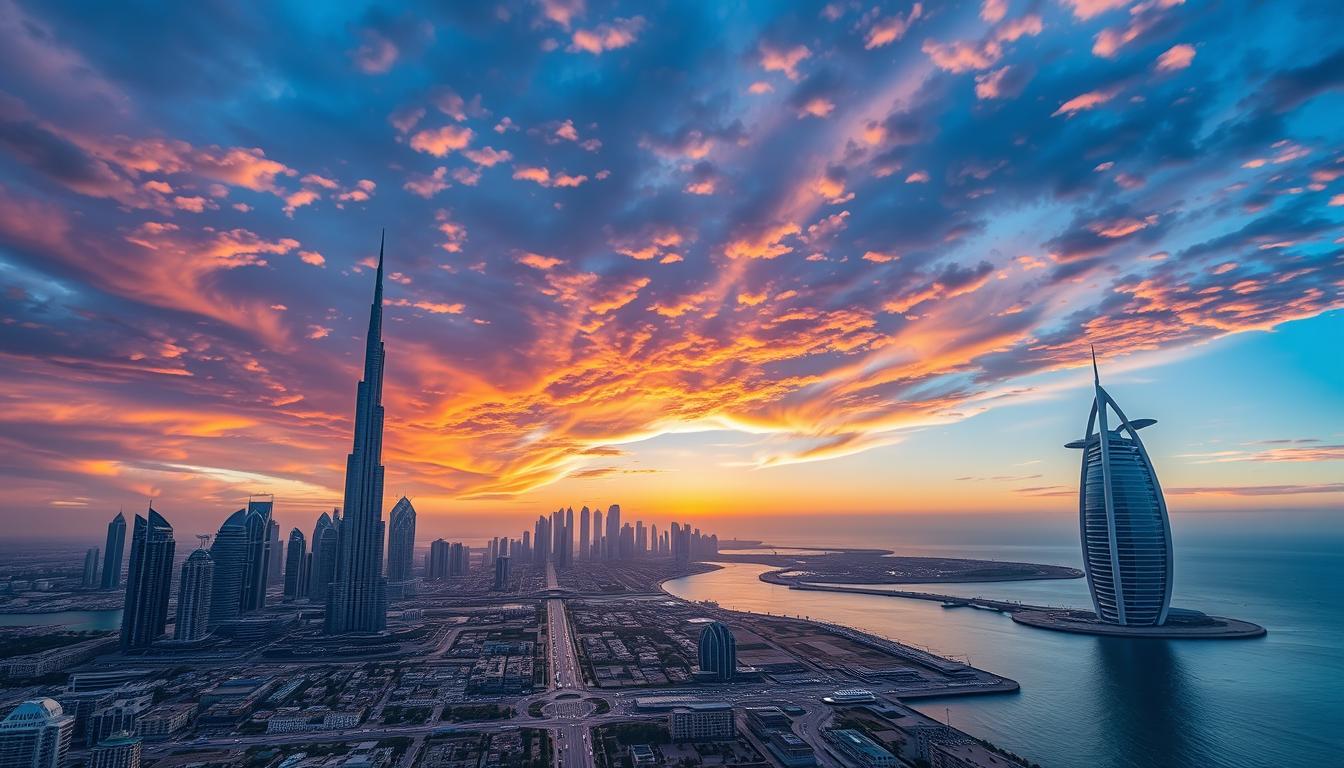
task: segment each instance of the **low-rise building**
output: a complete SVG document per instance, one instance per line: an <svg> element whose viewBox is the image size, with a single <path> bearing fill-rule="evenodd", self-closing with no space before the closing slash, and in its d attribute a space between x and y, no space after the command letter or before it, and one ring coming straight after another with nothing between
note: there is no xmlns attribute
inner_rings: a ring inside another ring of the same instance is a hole
<svg viewBox="0 0 1344 768"><path fill-rule="evenodd" d="M191 703L179 703L158 705L143 713L136 722L136 734L147 740L157 740L168 739L187 727L195 711L195 705Z"/></svg>
<svg viewBox="0 0 1344 768"><path fill-rule="evenodd" d="M828 738L841 754L861 768L895 768L898 764L895 756L861 732L850 729L838 729L828 732Z"/></svg>
<svg viewBox="0 0 1344 768"><path fill-rule="evenodd" d="M0 676L22 679L41 676L61 671L94 658L97 654L109 652L117 648L119 640L115 637L97 638L36 653L0 660Z"/></svg>
<svg viewBox="0 0 1344 768"><path fill-rule="evenodd" d="M672 710L669 715L669 729L673 741L713 741L735 739L736 733L732 709L729 704L720 702L706 702L686 705Z"/></svg>
<svg viewBox="0 0 1344 768"><path fill-rule="evenodd" d="M91 750L87 768L140 768L142 747L141 739L126 732L120 732L102 741Z"/></svg>

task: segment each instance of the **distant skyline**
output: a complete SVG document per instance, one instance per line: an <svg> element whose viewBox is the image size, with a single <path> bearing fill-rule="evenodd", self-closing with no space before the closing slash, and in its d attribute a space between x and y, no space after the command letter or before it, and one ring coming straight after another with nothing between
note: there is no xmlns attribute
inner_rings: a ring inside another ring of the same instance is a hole
<svg viewBox="0 0 1344 768"><path fill-rule="evenodd" d="M378 231L387 227L385 514L402 494L414 501L421 540L513 534L559 506L622 506L625 519L655 522L780 515L1009 513L1066 519L1077 504L1076 414L1090 401L1087 344L1096 343L1111 393L1162 428L1145 438L1174 519L1201 510L1329 510L1344 507L1344 258L1343 48L1330 36L1332 4L1018 2L851 4L667 5L550 0L388 10L302 6L129 15L76 3L0 2L0 445L7 537L78 536L96 544L116 510L142 511L151 497L182 537L213 530L251 494L275 494L277 521L305 532L341 501Z"/></svg>

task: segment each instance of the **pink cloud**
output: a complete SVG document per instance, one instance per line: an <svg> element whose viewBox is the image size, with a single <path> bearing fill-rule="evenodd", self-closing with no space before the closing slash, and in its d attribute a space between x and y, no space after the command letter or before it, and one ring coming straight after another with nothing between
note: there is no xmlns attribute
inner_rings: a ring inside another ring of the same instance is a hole
<svg viewBox="0 0 1344 768"><path fill-rule="evenodd" d="M173 198L174 205L179 209L195 213L201 213L205 210L207 203L206 198L199 196L178 196Z"/></svg>
<svg viewBox="0 0 1344 768"><path fill-rule="evenodd" d="M325 266L325 258L319 253L315 251L300 251L298 255L303 263L319 267Z"/></svg>
<svg viewBox="0 0 1344 768"><path fill-rule="evenodd" d="M551 176L549 170L544 167L518 166L515 170L512 176L513 179L531 181L542 186L549 186L551 182Z"/></svg>
<svg viewBox="0 0 1344 768"><path fill-rule="evenodd" d="M1113 99L1119 92L1118 88L1091 91L1077 96L1063 103L1051 116L1057 116L1062 115L1071 116L1079 112L1089 110L1106 103Z"/></svg>
<svg viewBox="0 0 1344 768"><path fill-rule="evenodd" d="M1086 20L1109 11L1125 7L1131 0L1061 0L1064 4L1072 8L1074 15L1081 20Z"/></svg>
<svg viewBox="0 0 1344 768"><path fill-rule="evenodd" d="M769 93L774 91L773 87L770 83L763 81L756 81L751 84L748 89L748 92L752 94L759 95Z"/></svg>
<svg viewBox="0 0 1344 768"><path fill-rule="evenodd" d="M452 185L446 181L447 168L441 166L437 168L429 175L414 174L402 187L408 191L427 199Z"/></svg>
<svg viewBox="0 0 1344 768"><path fill-rule="evenodd" d="M1158 57L1155 68L1160 71L1174 71L1184 69L1190 66L1196 55L1196 49L1190 44L1179 44L1172 47Z"/></svg>
<svg viewBox="0 0 1344 768"><path fill-rule="evenodd" d="M466 158L479 165L488 167L492 167L498 163L510 161L513 156L506 150L497 150L489 146L478 149L467 149L462 153Z"/></svg>
<svg viewBox="0 0 1344 768"><path fill-rule="evenodd" d="M776 71L783 72L788 79L797 81L799 77L797 66L800 62L811 56L811 52L805 45L800 45L787 49L779 49L763 44L760 50L761 57L760 64L765 71Z"/></svg>
<svg viewBox="0 0 1344 768"><path fill-rule="evenodd" d="M818 96L810 99L801 106L798 111L799 118L807 117L825 118L834 110L836 106L834 102L824 97Z"/></svg>
<svg viewBox="0 0 1344 768"><path fill-rule="evenodd" d="M351 55L356 67L363 73L372 75L385 73L391 70L399 56L399 50L393 42L382 34L374 30L362 30L363 42Z"/></svg>
<svg viewBox="0 0 1344 768"><path fill-rule="evenodd" d="M865 49L870 50L886 46L903 38L910 27L922 15L923 9L921 3L916 2L909 13L903 17L898 14L893 16L877 19L869 29L865 39Z"/></svg>
<svg viewBox="0 0 1344 768"><path fill-rule="evenodd" d="M927 172L921 170L913 172L906 177L905 183L926 183L931 179Z"/></svg>
<svg viewBox="0 0 1344 768"><path fill-rule="evenodd" d="M467 147L473 136L473 132L470 128L448 125L435 129L428 129L422 130L413 135L410 142L410 146L417 151L426 153L438 157L442 157L453 151L461 150Z"/></svg>
<svg viewBox="0 0 1344 768"><path fill-rule="evenodd" d="M983 0L980 16L985 22L994 23L1003 19L1007 11L1007 0Z"/></svg>
<svg viewBox="0 0 1344 768"><path fill-rule="evenodd" d="M584 13L585 7L585 0L539 0L544 17L568 30L573 20Z"/></svg>
<svg viewBox="0 0 1344 768"><path fill-rule="evenodd" d="M609 51L626 47L634 43L638 35L646 27L643 17L636 16L631 18L619 18L609 24L601 24L594 28L577 30L573 33L571 45L567 49L571 52L585 52L596 55Z"/></svg>
<svg viewBox="0 0 1344 768"><path fill-rule="evenodd" d="M550 270L564 262L560 259L530 252L521 255L517 260L520 264L544 271Z"/></svg>

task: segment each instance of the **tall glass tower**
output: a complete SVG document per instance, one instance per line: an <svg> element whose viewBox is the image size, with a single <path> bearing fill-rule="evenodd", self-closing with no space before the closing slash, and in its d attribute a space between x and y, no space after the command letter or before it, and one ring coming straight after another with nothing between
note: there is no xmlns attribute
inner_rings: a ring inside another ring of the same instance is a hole
<svg viewBox="0 0 1344 768"><path fill-rule="evenodd" d="M384 472L381 457L384 411L381 401L385 353L381 334L383 294L383 247L381 242L374 294L370 315L363 379L358 383L353 445L348 457L342 521L339 530L335 571L327 598L325 630L328 634L380 632L386 628L386 582L382 574L384 530L382 507Z"/></svg>
<svg viewBox="0 0 1344 768"><path fill-rule="evenodd" d="M164 634L172 573L175 544L171 525L155 510L150 506L147 518L139 515L135 517L121 629L121 646L123 650L148 647Z"/></svg>
<svg viewBox="0 0 1344 768"><path fill-rule="evenodd" d="M402 496L394 506L389 514L388 573L388 582L407 582L412 580L412 568L416 523L416 512L408 497Z"/></svg>
<svg viewBox="0 0 1344 768"><path fill-rule="evenodd" d="M1155 472L1137 430L1157 423L1151 419L1130 420L1100 384L1094 352L1094 399L1085 437L1065 447L1083 449L1080 489L1080 524L1086 576L1097 615L1103 621L1120 625L1149 626L1165 624L1170 604L1173 566L1171 534L1166 504ZM1109 424L1108 406L1119 420L1113 429Z"/></svg>
<svg viewBox="0 0 1344 768"><path fill-rule="evenodd" d="M209 627L210 604L214 574L214 564L209 552L202 547L194 551L183 564L179 584L177 611L174 636L176 640L193 641L205 637Z"/></svg>
<svg viewBox="0 0 1344 768"><path fill-rule="evenodd" d="M736 648L735 639L730 629L723 622L713 621L705 626L700 635L698 645L698 659L701 673L719 680L731 680L736 672Z"/></svg>
<svg viewBox="0 0 1344 768"><path fill-rule="evenodd" d="M104 558L101 585L101 589L114 590L120 587L122 561L125 545L126 524L124 514L120 512L108 523L106 541L103 553Z"/></svg>

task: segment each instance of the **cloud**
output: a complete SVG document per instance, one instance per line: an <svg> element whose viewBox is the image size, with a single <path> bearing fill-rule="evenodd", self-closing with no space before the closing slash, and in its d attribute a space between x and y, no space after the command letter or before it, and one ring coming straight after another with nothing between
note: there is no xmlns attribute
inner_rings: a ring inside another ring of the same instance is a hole
<svg viewBox="0 0 1344 768"><path fill-rule="evenodd" d="M1196 54L1195 48L1188 44L1179 44L1170 48L1159 56L1156 62L1156 69L1160 71L1174 71L1184 69L1190 66Z"/></svg>
<svg viewBox="0 0 1344 768"><path fill-rule="evenodd" d="M790 80L798 80L800 76L797 68L800 63L813 55L806 45L799 45L788 48L779 48L763 43L760 47L760 66L767 72L782 72Z"/></svg>
<svg viewBox="0 0 1344 768"><path fill-rule="evenodd" d="M427 129L419 131L411 137L410 146L417 151L429 154L438 157L443 157L451 152L465 149L473 137L473 132L470 128L453 125L447 125L436 129Z"/></svg>
<svg viewBox="0 0 1344 768"><path fill-rule="evenodd" d="M609 24L604 23L590 29L579 29L574 32L568 50L572 52L584 52L596 55L609 51L624 48L635 43L639 33L644 30L646 23L641 16L626 18L618 18Z"/></svg>
<svg viewBox="0 0 1344 768"><path fill-rule="evenodd" d="M921 3L916 2L906 16L897 15L875 19L869 28L865 37L865 49L871 50L877 48L884 47L903 38L910 27L922 14L923 8Z"/></svg>
<svg viewBox="0 0 1344 768"><path fill-rule="evenodd" d="M1115 88L1090 91L1074 97L1062 103L1058 109L1053 112L1052 116L1064 115L1070 117L1079 112L1086 111L1109 102L1118 94L1119 90Z"/></svg>

